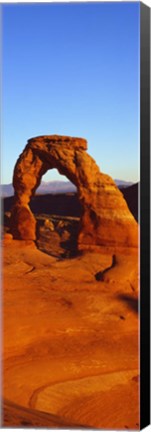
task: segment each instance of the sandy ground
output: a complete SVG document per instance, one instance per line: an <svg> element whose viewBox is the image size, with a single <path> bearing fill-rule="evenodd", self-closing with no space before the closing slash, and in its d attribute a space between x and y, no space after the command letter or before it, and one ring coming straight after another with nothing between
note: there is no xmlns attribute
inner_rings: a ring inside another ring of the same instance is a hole
<svg viewBox="0 0 151 432"><path fill-rule="evenodd" d="M48 255L37 249L34 243L7 239L2 242L3 264L3 308L3 397L5 401L3 408L3 426L47 426L54 427L77 426L113 429L139 429L139 391L138 338L139 328L137 304L137 266L138 256L135 251L116 254L116 263L115 267L105 272L102 280L97 280L96 275L111 266L112 260L112 254L104 249L84 253L71 259L62 259Z"/></svg>

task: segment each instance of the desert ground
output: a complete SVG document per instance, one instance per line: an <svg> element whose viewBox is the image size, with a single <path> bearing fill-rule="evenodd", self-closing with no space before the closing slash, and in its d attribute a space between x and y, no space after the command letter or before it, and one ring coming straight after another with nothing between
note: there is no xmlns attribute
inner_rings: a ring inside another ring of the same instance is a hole
<svg viewBox="0 0 151 432"><path fill-rule="evenodd" d="M76 252L76 241L79 219L79 214L61 215L41 213L36 214L38 232L36 241L14 240L9 232L9 207L8 202L4 204L5 215L4 220L4 237L2 241L2 262L3 272L2 279L3 359L3 398L2 427L47 427L60 428L71 427L76 428L139 429L139 391L138 336L139 332L138 309L138 251L134 248L112 250L108 247L89 248L84 251Z"/></svg>

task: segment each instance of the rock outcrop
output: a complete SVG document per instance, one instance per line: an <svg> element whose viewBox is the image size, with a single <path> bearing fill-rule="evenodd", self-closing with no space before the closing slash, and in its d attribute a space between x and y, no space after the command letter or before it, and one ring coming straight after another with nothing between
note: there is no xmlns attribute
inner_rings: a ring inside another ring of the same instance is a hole
<svg viewBox="0 0 151 432"><path fill-rule="evenodd" d="M11 215L11 231L15 239L36 240L36 221L30 209L29 204L31 198L40 184L42 176L50 169L57 168L59 173L64 175L73 183L77 186L78 194L82 209L82 213L78 238L78 247L80 248L93 245L127 247L137 247L138 237L138 226L133 216L129 210L126 202L112 178L100 172L99 168L93 158L86 152L87 148L87 143L85 139L54 135L50 136L41 136L29 140L24 150L17 161L14 171L13 184L15 191L14 203Z"/></svg>

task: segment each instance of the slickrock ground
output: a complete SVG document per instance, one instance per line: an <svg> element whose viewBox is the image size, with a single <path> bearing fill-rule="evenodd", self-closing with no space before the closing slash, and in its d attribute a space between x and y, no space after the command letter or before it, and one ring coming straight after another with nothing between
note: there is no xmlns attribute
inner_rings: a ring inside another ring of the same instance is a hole
<svg viewBox="0 0 151 432"><path fill-rule="evenodd" d="M82 426L87 427L125 429L139 429L139 415L138 408L139 392L138 335L139 331L137 301L137 264L138 260L137 249L121 250L117 248L114 258L112 249L104 247L82 253L76 257L63 259L59 256L51 256L37 249L33 241L13 240L8 233L2 243L3 259L3 357L3 396L5 401L3 413L3 426L28 426L73 427Z"/></svg>

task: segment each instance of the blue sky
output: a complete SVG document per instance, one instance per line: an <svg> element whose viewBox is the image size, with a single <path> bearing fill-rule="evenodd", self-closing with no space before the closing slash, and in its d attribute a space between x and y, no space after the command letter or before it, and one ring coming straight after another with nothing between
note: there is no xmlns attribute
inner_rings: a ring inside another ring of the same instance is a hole
<svg viewBox="0 0 151 432"><path fill-rule="evenodd" d="M13 168L17 158L22 151L28 139L35 136L57 134L83 137L88 140L88 152L95 159L101 170L115 178L126 180L137 181L139 177L139 78L139 3L124 3L105 3L25 4L2 4L2 153L2 183L8 183L12 181ZM42 180L62 179L55 169L46 173Z"/></svg>

